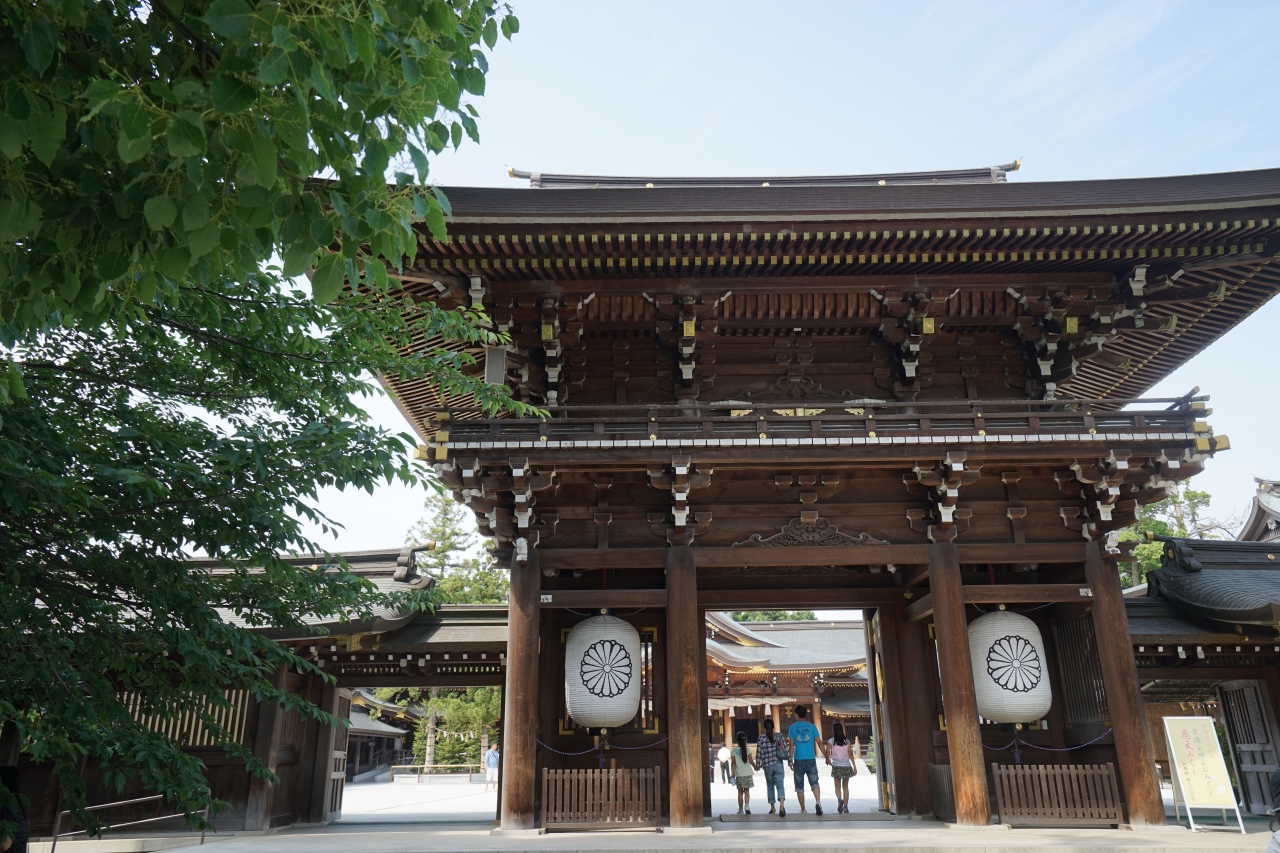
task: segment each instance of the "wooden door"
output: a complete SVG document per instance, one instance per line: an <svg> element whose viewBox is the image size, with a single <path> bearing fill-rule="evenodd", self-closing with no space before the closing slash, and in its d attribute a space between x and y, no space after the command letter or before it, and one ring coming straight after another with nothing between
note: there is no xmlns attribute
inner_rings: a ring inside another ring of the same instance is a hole
<svg viewBox="0 0 1280 853"><path fill-rule="evenodd" d="M881 611L877 610L869 622L863 623L867 634L867 660L868 692L871 703L872 741L874 745L876 771L877 775L879 808L896 814L900 813L896 795L891 738L897 734L888 731L882 713L884 689L883 682L885 675L881 653L883 637L883 623Z"/></svg>
<svg viewBox="0 0 1280 853"><path fill-rule="evenodd" d="M1265 682L1261 680L1236 680L1219 684L1223 715L1230 746L1230 751L1243 799L1242 808L1251 814L1266 814L1272 804L1269 781L1270 774L1280 768L1280 753L1277 746L1280 741Z"/></svg>

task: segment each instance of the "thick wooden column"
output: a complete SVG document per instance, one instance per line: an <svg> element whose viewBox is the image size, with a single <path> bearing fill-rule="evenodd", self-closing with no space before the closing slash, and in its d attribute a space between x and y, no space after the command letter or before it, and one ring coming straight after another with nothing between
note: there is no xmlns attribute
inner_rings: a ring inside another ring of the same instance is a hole
<svg viewBox="0 0 1280 853"><path fill-rule="evenodd" d="M968 825L987 825L990 821L990 811L978 714L967 632L967 623L962 596L959 560L954 543L944 542L930 545L930 587L933 603L940 675L952 778L955 794L957 823Z"/></svg>
<svg viewBox="0 0 1280 853"><path fill-rule="evenodd" d="M675 546L668 549L666 571L667 599L667 636L666 641L670 826L679 828L702 827L704 814L702 775L701 730L705 708L700 707L699 681L705 681L705 658L699 658L701 624L699 620L695 563L693 550L686 546Z"/></svg>
<svg viewBox="0 0 1280 853"><path fill-rule="evenodd" d="M273 773L277 770L284 713L279 704L272 702L259 702L253 753ZM273 812L273 803L277 785L256 776L250 778L244 829L248 831L258 831L270 829ZM282 690L287 686L287 670L281 666L273 676L273 686Z"/></svg>
<svg viewBox="0 0 1280 853"><path fill-rule="evenodd" d="M1099 544L1091 541L1086 548L1085 574L1093 593L1092 618L1122 784L1131 825L1162 825L1167 821L1155 768L1155 761L1138 680L1120 582L1118 573L1103 561Z"/></svg>
<svg viewBox="0 0 1280 853"><path fill-rule="evenodd" d="M335 728L316 723L315 730L314 750L311 754L312 764L312 775L311 790L305 820L310 823L323 824L330 820L328 798L330 779L334 762L333 755L337 732ZM339 689L335 685L327 682L322 684L318 707L329 714L336 716L338 712Z"/></svg>
<svg viewBox="0 0 1280 853"><path fill-rule="evenodd" d="M530 830L536 827L535 800L537 769L537 704L540 574L536 549L531 548L526 563L512 562L510 577L507 653L504 697L502 763L504 773L502 781L500 827L505 830Z"/></svg>

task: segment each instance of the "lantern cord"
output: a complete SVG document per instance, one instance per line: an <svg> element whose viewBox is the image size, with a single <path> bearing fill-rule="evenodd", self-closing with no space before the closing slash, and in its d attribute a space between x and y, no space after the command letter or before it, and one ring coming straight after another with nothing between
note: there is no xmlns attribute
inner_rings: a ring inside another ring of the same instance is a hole
<svg viewBox="0 0 1280 853"><path fill-rule="evenodd" d="M582 616L589 616L594 614L588 612L580 611L568 608L565 608L566 611L572 614Z"/></svg>
<svg viewBox="0 0 1280 853"><path fill-rule="evenodd" d="M636 746L622 746L615 744L610 744L610 748L614 749L629 750L639 750L653 748L659 746L664 743L670 738L664 736L663 738L651 744Z"/></svg>
<svg viewBox="0 0 1280 853"><path fill-rule="evenodd" d="M596 747L577 752L568 752L557 749L546 744L537 738L538 745L548 750L561 755L568 756L578 756L587 754L597 751ZM669 738L665 737L650 744L635 746L622 746L615 744L609 744L609 748L623 750L638 750L654 748L666 742Z"/></svg>
<svg viewBox="0 0 1280 853"><path fill-rule="evenodd" d="M568 752L557 749L546 744L539 739L536 740L538 745L548 750L563 756L578 756L588 754L597 751L597 747L593 747L579 752Z"/></svg>
<svg viewBox="0 0 1280 853"><path fill-rule="evenodd" d="M1003 746L995 747L983 745L985 749L992 751L1003 751L1012 747L1014 751L1014 758L1015 764L1021 764L1021 755L1019 747L1027 747L1047 752L1069 752L1087 747L1099 742L1113 732L1111 727L1094 739L1083 744L1062 748L1054 748L1042 746L1023 741L1017 734L1010 743Z"/></svg>

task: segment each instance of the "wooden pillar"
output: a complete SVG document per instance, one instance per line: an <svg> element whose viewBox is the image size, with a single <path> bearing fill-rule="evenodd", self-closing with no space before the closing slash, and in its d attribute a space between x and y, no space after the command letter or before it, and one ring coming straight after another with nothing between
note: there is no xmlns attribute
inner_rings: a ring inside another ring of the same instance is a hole
<svg viewBox="0 0 1280 853"><path fill-rule="evenodd" d="M277 768L284 713L277 702L258 702L258 712L253 753L273 774ZM262 831L270 828L273 811L272 806L277 785L259 777L250 777L244 829L248 831ZM278 689L284 689L287 683L287 669L280 667L273 678L273 685Z"/></svg>
<svg viewBox="0 0 1280 853"><path fill-rule="evenodd" d="M667 599L667 668L668 751L670 806L670 826L680 828L703 826L701 728L705 708L699 706L699 680L705 680L705 658L698 658L700 624L698 616L696 570L693 550L685 545L668 548L666 571Z"/></svg>
<svg viewBox="0 0 1280 853"><path fill-rule="evenodd" d="M16 723L10 720L0 724L0 765L18 765L20 750L20 741Z"/></svg>
<svg viewBox="0 0 1280 853"><path fill-rule="evenodd" d="M965 825L987 825L991 821L983 753L967 632L967 621L962 596L960 569L956 547L949 541L930 545L930 587L933 603L939 665L952 778L955 795L957 823Z"/></svg>
<svg viewBox="0 0 1280 853"><path fill-rule="evenodd" d="M820 693L814 696L811 706L811 722L818 731L818 737L819 741L825 740L821 718L821 700Z"/></svg>
<svg viewBox="0 0 1280 853"><path fill-rule="evenodd" d="M335 728L316 722L311 790L305 821L312 823L322 824L330 821L328 797L330 778L332 770L334 746L337 732ZM329 714L337 716L339 693L335 684L326 682L322 684L318 707Z"/></svg>
<svg viewBox="0 0 1280 853"><path fill-rule="evenodd" d="M538 651L540 631L540 572L536 549L530 548L527 562L512 562L510 576L508 630L502 738L502 764L505 772L502 786L500 827L505 830L528 830L536 828L537 722Z"/></svg>
<svg viewBox="0 0 1280 853"><path fill-rule="evenodd" d="M1131 825L1164 825L1166 818L1132 648L1118 572L1104 562L1098 542L1089 542L1086 548L1085 575L1093 593L1092 618L1122 784Z"/></svg>

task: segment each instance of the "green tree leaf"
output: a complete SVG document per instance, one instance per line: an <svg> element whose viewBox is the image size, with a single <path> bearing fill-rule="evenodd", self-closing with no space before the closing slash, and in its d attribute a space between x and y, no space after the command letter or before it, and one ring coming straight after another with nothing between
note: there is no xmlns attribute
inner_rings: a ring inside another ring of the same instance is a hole
<svg viewBox="0 0 1280 853"><path fill-rule="evenodd" d="M277 165L277 152L275 146L271 141L253 133L250 137L250 150L251 158L258 185L268 188L275 184Z"/></svg>
<svg viewBox="0 0 1280 853"><path fill-rule="evenodd" d="M204 150L207 143L203 122L199 114L191 111L182 111L168 118L166 126L166 139L170 155L179 158L199 156Z"/></svg>
<svg viewBox="0 0 1280 853"><path fill-rule="evenodd" d="M287 277L292 278L307 272L312 266L317 250L315 244L304 241L299 241L289 246L283 256L283 274Z"/></svg>
<svg viewBox="0 0 1280 853"><path fill-rule="evenodd" d="M147 200L144 205L144 214L148 224L152 230L158 231L168 228L175 222L177 214L177 206L168 196L156 196Z"/></svg>
<svg viewBox="0 0 1280 853"><path fill-rule="evenodd" d="M334 254L328 254L317 264L311 280L313 299L317 304L327 304L333 301L341 294L345 280L345 269L340 255Z"/></svg>
<svg viewBox="0 0 1280 853"><path fill-rule="evenodd" d="M19 39L28 62L38 74L43 74L53 59L57 38L52 22L46 17L40 15L24 29Z"/></svg>
<svg viewBox="0 0 1280 853"><path fill-rule="evenodd" d="M374 67L376 60L376 38L372 27L366 20L358 19L353 23L352 34L360 62L367 67Z"/></svg>
<svg viewBox="0 0 1280 853"><path fill-rule="evenodd" d="M216 33L231 39L239 39L248 35L253 19L253 11L244 0L214 0L205 15L205 20Z"/></svg>
<svg viewBox="0 0 1280 853"><path fill-rule="evenodd" d="M247 83L228 75L221 75L215 79L210 87L210 97L215 111L225 114L232 114L244 111L256 103L258 96L258 91Z"/></svg>

